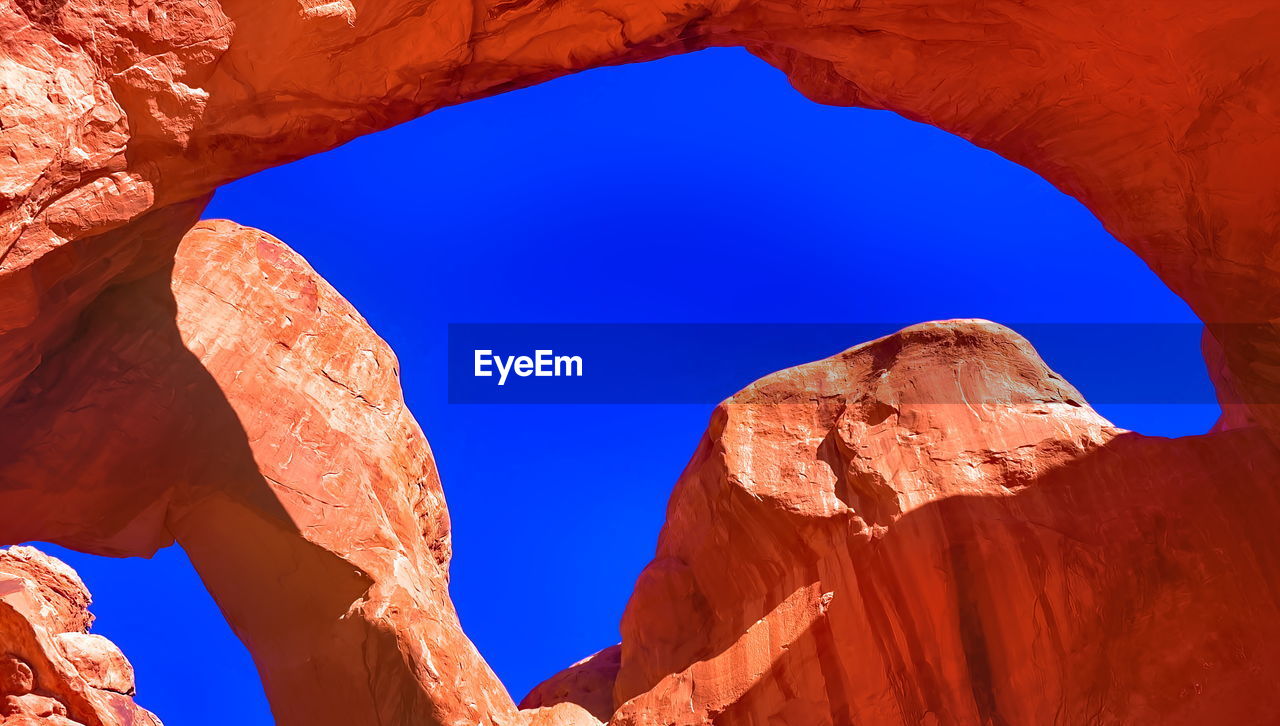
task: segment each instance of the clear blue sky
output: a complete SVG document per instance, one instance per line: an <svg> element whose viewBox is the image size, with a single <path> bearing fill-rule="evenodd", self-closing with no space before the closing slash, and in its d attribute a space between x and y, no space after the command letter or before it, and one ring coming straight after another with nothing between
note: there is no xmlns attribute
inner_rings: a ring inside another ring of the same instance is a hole
<svg viewBox="0 0 1280 726"><path fill-rule="evenodd" d="M738 49L719 49L643 65L604 69L451 109L223 188L205 214L262 228L297 249L364 314L400 356L406 394L438 457L454 526L453 595L466 630L517 699L545 676L618 639L617 622L639 571L652 554L668 495L704 427L711 406L461 406L445 402L445 324L452 322L913 322L953 317L983 317L1005 322L1195 321L1186 306L1082 207L1028 171L937 130L881 112L818 106L793 91L781 74ZM65 554L94 590L99 631L119 643L138 669L139 699L171 726L222 725L230 712L244 726L272 723L250 660L229 632L180 551L170 548L151 560L123 561ZM1155 352L1112 344L1088 358L1095 369L1133 375L1150 367L1202 391L1205 373L1190 335L1180 350ZM1160 436L1203 432L1217 415L1214 406L1099 406L1119 425ZM751 380L726 381L725 397ZM776 349L759 359L775 367Z"/></svg>

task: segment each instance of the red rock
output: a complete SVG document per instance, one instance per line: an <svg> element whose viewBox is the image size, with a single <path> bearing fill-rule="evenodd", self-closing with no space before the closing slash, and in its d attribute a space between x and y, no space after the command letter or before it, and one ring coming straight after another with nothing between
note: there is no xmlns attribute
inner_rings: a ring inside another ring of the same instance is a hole
<svg viewBox="0 0 1280 726"><path fill-rule="evenodd" d="M174 269L114 289L95 302L80 334L29 377L10 405L32 425L0 443L5 481L60 482L77 473L75 488L0 489L0 531L11 540L42 532L89 551L140 555L177 538L257 660L281 723L392 723L597 724L612 712L610 724L861 723L1036 723L1092 717L1131 723L1267 722L1280 708L1262 695L1276 672L1277 605L1267 586L1280 566L1280 547L1270 537L1280 505L1270 483L1277 456L1258 426L1181 440L1151 439L1114 430L1012 332L980 321L927 324L763 380L722 406L674 494L658 553L626 611L617 677L606 653L537 689L519 713L461 631L447 597L448 524L429 448L401 402L395 359L352 309L297 256L261 231L206 221L181 244ZM27 600L80 602L74 573L63 572ZM120 688L119 670L108 656L84 680ZM122 480L141 496L119 497Z"/></svg>
<svg viewBox="0 0 1280 726"><path fill-rule="evenodd" d="M182 545L232 626L254 657L281 724L435 723L508 724L517 718L514 703L462 633L447 594L448 520L430 448L402 402L396 358L356 312L298 256L267 234L226 222L201 222L182 240L173 268L114 288L94 301L78 335L25 381L8 410L28 425L0 441L0 474L5 482L64 482L68 485L0 489L0 535L11 541L44 538L103 555L145 555L176 540ZM121 683L119 669L107 667L93 676L103 683Z"/></svg>
<svg viewBox="0 0 1280 726"><path fill-rule="evenodd" d="M599 722L571 702L521 714L463 634L447 596L448 520L430 448L401 400L397 361L359 315L296 254L264 233L225 222L202 222L181 242L174 268L112 289L91 306L82 334L47 360L15 395L8 412L29 424L0 441L0 469L8 482L74 482L74 486L0 489L0 535L14 542L42 537L104 555L141 555L178 540L263 673L266 690L280 723L431 723L588 725ZM102 645L77 638L64 642L76 657L97 657L85 678L122 692L129 679ZM120 497L120 482L129 482L130 496Z"/></svg>
<svg viewBox="0 0 1280 726"><path fill-rule="evenodd" d="M718 724L947 724L1130 723L1137 724L1270 723L1280 716L1280 702L1267 686L1280 666L1280 603L1269 584L1280 572L1280 545L1273 536L1280 500L1272 484L1280 459L1258 427L1174 440L1120 432L1101 419L1014 334L989 323L955 322L917 326L830 359L769 376L720 406L672 498L654 562L642 575L622 621L622 656L611 726Z"/></svg>
<svg viewBox="0 0 1280 726"><path fill-rule="evenodd" d="M0 655L0 724L7 726L160 726L159 720L133 702L133 669L110 640L86 632L93 618L87 610L91 597L79 578L66 564L29 547L12 547L0 551Z"/></svg>
<svg viewBox="0 0 1280 726"><path fill-rule="evenodd" d="M542 683L525 696L518 706L523 710L547 707L562 703L572 703L582 707L599 721L607 721L613 712L613 689L621 663L621 645L615 645L598 652L582 660Z"/></svg>
<svg viewBox="0 0 1280 726"><path fill-rule="evenodd" d="M87 632L93 619L88 609L92 598L78 574L66 564L31 547L18 546L0 550L0 574L9 584L5 593L6 602L20 609L29 620L53 633Z"/></svg>
<svg viewBox="0 0 1280 726"><path fill-rule="evenodd" d="M55 637L64 657L71 662L85 681L94 688L132 696L136 691L133 667L115 644L101 635L79 632L65 632Z"/></svg>
<svg viewBox="0 0 1280 726"><path fill-rule="evenodd" d="M318 151L433 110L595 66L645 60L715 45L743 45L788 73L795 87L819 102L885 108L948 130L1026 166L1081 200L1209 323L1258 323L1214 328L1244 396L1262 422L1279 432L1280 384L1270 363L1280 342L1280 265L1270 251L1280 232L1280 181L1270 170L1280 166L1280 64L1268 61L1280 46L1280 10L1271 0L1238 0L1227 5L1175 0L1155 6L1139 2L1025 3L992 6L954 0L929 4L860 0L833 5L681 2L495 2L480 6L395 0L361 8L350 2L259 3L246 0L21 0L0 9L5 71L0 88L0 145L13 151L0 161L0 304L0 394L9 393L67 333L76 314L125 271L97 264L102 259L164 260L184 230L179 225L165 234L120 231L123 225L157 224L148 211L201 197L228 180ZM62 295L46 294L55 281L64 287Z"/></svg>
<svg viewBox="0 0 1280 726"><path fill-rule="evenodd" d="M535 708L531 710L520 712L516 722L525 726L600 726L601 722L585 709L571 702L561 702L552 706Z"/></svg>

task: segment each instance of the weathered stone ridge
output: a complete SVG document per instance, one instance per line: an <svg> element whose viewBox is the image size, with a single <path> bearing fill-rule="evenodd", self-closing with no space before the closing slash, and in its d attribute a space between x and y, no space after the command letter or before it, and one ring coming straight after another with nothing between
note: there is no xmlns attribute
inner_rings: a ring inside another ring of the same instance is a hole
<svg viewBox="0 0 1280 726"><path fill-rule="evenodd" d="M13 547L0 550L0 723L4 726L160 726L160 721L132 701L135 690L133 667L110 640L88 632L92 617L89 613L90 595L80 578L65 564L30 547Z"/></svg>

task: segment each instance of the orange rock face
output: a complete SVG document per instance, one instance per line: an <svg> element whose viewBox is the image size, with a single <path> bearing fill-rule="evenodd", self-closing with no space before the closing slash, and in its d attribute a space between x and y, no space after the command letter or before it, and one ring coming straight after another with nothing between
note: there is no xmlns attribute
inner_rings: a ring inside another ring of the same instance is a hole
<svg viewBox="0 0 1280 726"><path fill-rule="evenodd" d="M993 324L959 321L918 326L830 359L769 376L721 405L673 496L655 560L642 574L623 618L621 664L614 688L616 726L672 724L966 724L1113 723L1143 724L1272 723L1280 711L1266 684L1280 666L1280 606L1270 585L1280 564L1280 545L1272 535L1280 504L1272 482L1280 460L1258 427L1173 441L1118 431L1098 416L1014 334Z"/></svg>
<svg viewBox="0 0 1280 726"><path fill-rule="evenodd" d="M1272 250L1280 232L1280 7L1270 0L1058 3L861 0L831 3L619 1L504 2L172 0L10 0L0 5L0 444L0 542L47 540L106 555L142 555L179 540L257 661L279 722L287 724L804 724L1275 723L1277 637L1276 448L1280 435L1280 262ZM448 521L429 447L401 402L395 358L347 304L279 241L230 223L193 223L218 184L446 106L600 65L649 59L715 45L743 45L786 72L799 90L819 102L889 109L958 134L1030 168L1085 203L1211 325L1206 347L1228 412L1213 435L1176 440L1145 438L1111 428L1012 333L980 323L928 324L762 381L720 408L674 495L656 559L637 583L619 649L575 667L532 693L520 712L460 630L447 594ZM21 610L4 595L6 723L74 721L148 723L127 698L128 666L106 642L83 634L82 605Z"/></svg>
<svg viewBox="0 0 1280 726"><path fill-rule="evenodd" d="M110 290L91 306L81 335L45 362L15 395L10 414L27 423L1 442L4 481L29 485L0 489L0 533L8 542L50 538L93 553L145 555L175 540L181 543L231 624L252 652L281 723L510 723L516 708L462 633L447 594L448 520L429 447L401 399L396 359L358 314L289 249L263 233L225 222L201 222L179 246L173 268ZM68 482L65 489L40 482Z"/></svg>
<svg viewBox="0 0 1280 726"><path fill-rule="evenodd" d="M92 617L87 610L91 597L78 576L67 565L30 547L13 547L0 551L0 724L7 726L160 726L160 721L133 702L134 676L131 665L110 640L87 632Z"/></svg>
<svg viewBox="0 0 1280 726"><path fill-rule="evenodd" d="M519 704L521 709L545 708L564 703L572 703L580 706L599 721L608 721L614 710L614 686L621 663L621 645L615 645L594 654L573 665L544 682L528 694Z"/></svg>
<svg viewBox="0 0 1280 726"><path fill-rule="evenodd" d="M261 3L254 0L11 0L0 9L4 80L0 87L0 164L0 351L0 394L7 394L32 370L94 296L122 276L163 264L183 230L157 234L149 211L200 197L222 183L449 105L599 65L650 59L714 45L743 45L788 73L796 87L819 102L884 108L946 129L1028 167L1081 200L1209 323L1256 323L1215 329L1246 399L1274 431L1280 384L1269 361L1280 338L1280 265L1271 251L1280 230L1280 182L1270 170L1280 165L1280 64L1271 61L1280 42L1280 9L1270 0L1147 3L1094 0L1085 4L855 1L834 4L601 0L564 2L320 2ZM150 232L121 230L147 221Z"/></svg>

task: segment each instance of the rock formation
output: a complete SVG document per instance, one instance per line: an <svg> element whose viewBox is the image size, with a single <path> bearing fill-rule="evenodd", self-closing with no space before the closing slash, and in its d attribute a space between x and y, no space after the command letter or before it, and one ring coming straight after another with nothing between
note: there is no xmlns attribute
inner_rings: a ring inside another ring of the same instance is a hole
<svg viewBox="0 0 1280 726"><path fill-rule="evenodd" d="M858 0L832 4L600 0L459 2L312 0L7 0L0 11L0 37L4 37L0 98L0 221L0 402L67 335L77 316L104 288L162 265L186 227L164 228L151 211L200 197L230 179L325 149L438 108L600 65L645 60L715 45L743 45L786 72L799 90L823 103L884 108L939 126L1026 166L1081 200L1209 323L1248 323L1214 328L1245 397L1273 430L1280 390L1272 365L1280 307L1280 270L1271 249L1280 231L1280 182L1270 170L1280 165L1280 63L1280 9L1270 0L1131 2L1058 3Z"/></svg>
<svg viewBox="0 0 1280 726"><path fill-rule="evenodd" d="M281 724L558 724L765 724L1273 723L1280 715L1267 683L1277 676L1275 503L1270 486L1280 434L1280 262L1272 250L1280 232L1280 7L1268 0L1136 2L847 2L506 0L484 3L327 0L2 0L0 7L0 329L0 541L47 540L105 555L142 555L179 540L257 662ZM645 60L715 45L742 45L787 73L798 90L823 103L883 108L941 127L1025 165L1084 202L1211 325L1206 344L1228 413L1214 434L1174 441L1114 431L1010 332L975 323L923 326L763 381L720 408L675 494L657 557L636 586L619 650L580 665L534 693L519 712L459 628L447 596L448 522L429 448L401 401L394 357L347 304L279 241L227 222L194 224L208 194L221 183L446 106L600 65ZM4 666L4 688L44 717L113 724L92 705L127 683L119 660L101 657L106 646L20 612L8 633L52 633Z"/></svg>
<svg viewBox="0 0 1280 726"><path fill-rule="evenodd" d="M673 495L655 559L640 577L622 622L623 642L604 667L574 666L529 694L525 704L572 700L599 712L597 693L613 690L612 726L783 724L805 725L1116 723L1135 724L1272 723L1280 710L1266 683L1278 670L1280 545L1271 534L1280 504L1272 483L1280 458L1258 426L1175 440L1120 432L1092 411L1074 389L1046 368L1026 342L1005 328L976 320L920 325L825 360L766 377L720 406Z"/></svg>
<svg viewBox="0 0 1280 726"><path fill-rule="evenodd" d="M509 719L516 708L462 633L447 594L448 520L429 446L401 400L396 358L356 312L291 251L264 233L225 222L201 222L183 239L171 269L113 288L96 300L76 337L42 365L15 394L11 408L24 426L0 440L3 481L27 486L0 489L0 530L8 541L51 539L89 551L117 555L145 555L178 539L256 662L281 723L491 723Z"/></svg>
<svg viewBox="0 0 1280 726"><path fill-rule="evenodd" d="M87 633L92 617L87 610L91 597L79 577L66 564L26 546L0 550L0 724L7 726L160 726L159 720L133 702L134 676L132 667L112 642L101 636Z"/></svg>
<svg viewBox="0 0 1280 726"><path fill-rule="evenodd" d="M572 703L580 706L598 720L604 722L608 721L614 710L614 686L621 663L621 645L613 645L580 661L545 681L528 694L519 704L521 709L547 708L563 703Z"/></svg>
<svg viewBox="0 0 1280 726"><path fill-rule="evenodd" d="M1017 336L989 323L957 321L916 326L835 357L764 378L717 409L708 432L676 487L655 559L641 576L622 622L621 666L613 686L616 726L719 724L1136 724L1271 723L1280 710L1266 683L1280 667L1280 604L1273 586L1280 574L1280 543L1272 536L1280 501L1273 485L1280 458L1257 427L1174 441L1119 431L1102 419Z"/></svg>

